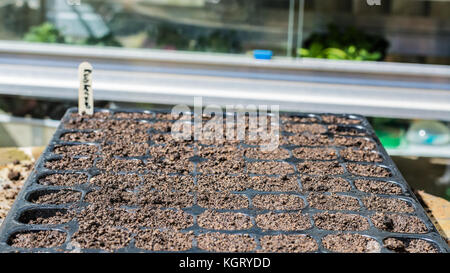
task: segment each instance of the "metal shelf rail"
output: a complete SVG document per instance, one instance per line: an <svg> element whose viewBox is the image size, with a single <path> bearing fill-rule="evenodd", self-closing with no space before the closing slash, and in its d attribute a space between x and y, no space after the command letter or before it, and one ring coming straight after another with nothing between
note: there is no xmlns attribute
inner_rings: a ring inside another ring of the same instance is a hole
<svg viewBox="0 0 450 273"><path fill-rule="evenodd" d="M77 79L77 66L82 61L89 60L94 66L94 91L96 100L167 104L193 104L193 97L202 96L204 104L279 104L281 110L291 111L353 113L369 116L433 119L450 121L450 66L377 62L361 62L277 57L271 60L256 60L247 55L220 54L139 49L133 49L43 44L7 41L0 41L0 94L15 95L56 99L76 99L78 86Z"/></svg>

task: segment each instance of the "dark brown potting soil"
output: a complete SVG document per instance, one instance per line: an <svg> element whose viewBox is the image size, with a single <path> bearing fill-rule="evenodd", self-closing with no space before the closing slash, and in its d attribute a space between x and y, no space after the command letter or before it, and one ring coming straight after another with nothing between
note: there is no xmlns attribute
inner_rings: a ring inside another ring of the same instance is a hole
<svg viewBox="0 0 450 273"><path fill-rule="evenodd" d="M297 148L292 151L294 157L301 159L316 160L333 160L337 159L337 154L335 150L331 148L312 148L300 147L302 148Z"/></svg>
<svg viewBox="0 0 450 273"><path fill-rule="evenodd" d="M335 161L326 162L316 161L304 161L306 162L298 163L297 168L299 173L309 174L320 175L337 175L342 174L344 173L344 169L340 164L339 162Z"/></svg>
<svg viewBox="0 0 450 273"><path fill-rule="evenodd" d="M105 225L97 226L89 221L80 223L79 227L77 231L72 237L72 245L84 249L100 249L104 250L111 251L126 247L129 243L131 239L130 232L123 229Z"/></svg>
<svg viewBox="0 0 450 273"><path fill-rule="evenodd" d="M277 210L298 210L304 207L304 202L302 198L296 195L280 194L264 194L260 195L256 195L252 200L253 207L258 209Z"/></svg>
<svg viewBox="0 0 450 273"><path fill-rule="evenodd" d="M29 199L30 202L38 204L54 204L56 205L61 204L65 204L78 202L81 198L81 192L77 191L62 189L63 190L44 192L36 194L32 194Z"/></svg>
<svg viewBox="0 0 450 273"><path fill-rule="evenodd" d="M193 225L193 216L182 211L183 210L163 209L156 209L150 206L148 206L137 210L134 216L134 224L140 227L155 228L162 228L174 230L179 230L187 228Z"/></svg>
<svg viewBox="0 0 450 273"><path fill-rule="evenodd" d="M376 213L370 217L375 227L379 229L391 232L408 233L426 233L428 230L424 223L418 218L414 216L410 216L406 215L390 213Z"/></svg>
<svg viewBox="0 0 450 273"><path fill-rule="evenodd" d="M51 170L85 170L92 167L93 166L93 162L91 158L87 157L80 158L66 157L62 157L64 158L52 160L45 162L45 168L47 168Z"/></svg>
<svg viewBox="0 0 450 273"><path fill-rule="evenodd" d="M282 234L277 235L269 235L263 236L259 239L261 246L261 250L258 252L274 252L299 253L312 252L318 250L318 244L314 239L309 236L305 235L292 234L288 235Z"/></svg>
<svg viewBox="0 0 450 273"><path fill-rule="evenodd" d="M114 128L103 128L102 130L98 129L94 131L82 132L71 132L63 134L60 139L64 141L71 142L95 142L97 143L112 142L143 143L149 140L149 136L146 132L146 129L140 128L135 129L131 128L124 128L119 131L115 131Z"/></svg>
<svg viewBox="0 0 450 273"><path fill-rule="evenodd" d="M334 139L334 143L336 146L340 146L351 147L362 149L372 150L376 149L376 143L368 139L359 137L351 137L339 136L335 136Z"/></svg>
<svg viewBox="0 0 450 273"><path fill-rule="evenodd" d="M299 133L306 133L319 134L327 132L327 131L326 127L320 124L312 124L292 123L286 123L284 126L285 131L298 134Z"/></svg>
<svg viewBox="0 0 450 273"><path fill-rule="evenodd" d="M298 192L300 189L298 181L297 176L282 175L277 177L259 176L252 176L249 180L253 189L257 191L280 192Z"/></svg>
<svg viewBox="0 0 450 273"><path fill-rule="evenodd" d="M183 251L192 248L192 243L194 236L193 232L181 232L166 230L141 230L135 237L135 244L137 248L154 251Z"/></svg>
<svg viewBox="0 0 450 273"><path fill-rule="evenodd" d="M69 173L67 174L52 174L44 176L38 179L38 183L42 185L51 186L72 186L86 183L87 181L87 175L85 174L73 173Z"/></svg>
<svg viewBox="0 0 450 273"><path fill-rule="evenodd" d="M60 138L62 141L71 142L100 142L104 140L105 136L104 132L99 131L96 131L92 132L75 132L67 133L63 134Z"/></svg>
<svg viewBox="0 0 450 273"><path fill-rule="evenodd" d="M74 218L72 214L62 210L40 209L34 209L26 211L20 215L19 220L21 223L30 224L47 225L51 225L62 224L68 222Z"/></svg>
<svg viewBox="0 0 450 273"><path fill-rule="evenodd" d="M311 116L280 116L280 120L284 122L285 123L289 122L298 123L315 123L319 121L319 119L315 117Z"/></svg>
<svg viewBox="0 0 450 273"><path fill-rule="evenodd" d="M350 173L354 175L360 176L375 177L388 177L392 176L391 172L387 169L379 166L373 165L366 165L350 163L348 165L347 163L347 168Z"/></svg>
<svg viewBox="0 0 450 273"><path fill-rule="evenodd" d="M217 174L213 175L201 175L197 176L197 183L199 191L220 191L224 192L229 191L243 191L251 188L255 183L252 181L256 179L251 178L247 175L242 175L242 174L234 176L223 174Z"/></svg>
<svg viewBox="0 0 450 273"><path fill-rule="evenodd" d="M439 253L438 249L431 243L421 239L401 238L386 238L383 242L385 247L397 253Z"/></svg>
<svg viewBox="0 0 450 273"><path fill-rule="evenodd" d="M369 237L358 234L340 233L342 234L330 234L322 238L322 243L325 248L333 252L346 253L376 253L380 252L381 248L380 244L375 240Z"/></svg>
<svg viewBox="0 0 450 273"><path fill-rule="evenodd" d="M197 197L197 201L199 206L210 209L237 209L248 208L249 204L248 199L245 195L240 194L236 194L221 192L200 192Z"/></svg>
<svg viewBox="0 0 450 273"><path fill-rule="evenodd" d="M300 212L288 213L278 213L270 212L265 214L261 214L256 217L256 224L259 228L269 230L279 230L288 231L305 230L311 228L311 223L308 215L304 214Z"/></svg>
<svg viewBox="0 0 450 273"><path fill-rule="evenodd" d="M329 195L318 193L309 193L307 200L310 206L317 209L322 210L356 210L360 209L359 201L355 198L348 196L333 194Z"/></svg>
<svg viewBox="0 0 450 273"><path fill-rule="evenodd" d="M304 191L323 192L345 192L350 190L351 188L350 184L345 179L336 177L326 176L308 176L304 175L301 179L302 186Z"/></svg>
<svg viewBox="0 0 450 273"><path fill-rule="evenodd" d="M204 132L202 137L197 140L198 144L209 145L237 145L239 144L241 139L239 139L235 136L231 137L226 137L226 136L218 138L216 137L216 133L208 132ZM259 137L257 140L247 144L254 145L258 145L263 142Z"/></svg>
<svg viewBox="0 0 450 273"><path fill-rule="evenodd" d="M218 161L210 160L206 160L208 161L200 162L197 166L197 171L204 174L240 174L244 172L245 165L245 161L243 160Z"/></svg>
<svg viewBox="0 0 450 273"><path fill-rule="evenodd" d="M135 193L126 190L122 188L110 188L106 187L98 190L94 190L86 194L84 201L91 203L104 204L110 206L134 206L137 202L137 198Z"/></svg>
<svg viewBox="0 0 450 273"><path fill-rule="evenodd" d="M118 142L111 144L104 145L103 144L101 153L104 155L109 156L131 157L136 157L143 156L147 155L149 147L150 146L146 143L137 143L132 145L128 145L122 142Z"/></svg>
<svg viewBox="0 0 450 273"><path fill-rule="evenodd" d="M269 161L265 162L251 162L247 164L247 169L248 173L272 175L277 174L283 175L290 174L294 172L294 167L290 164L286 162L272 162Z"/></svg>
<svg viewBox="0 0 450 273"><path fill-rule="evenodd" d="M275 132L271 132L263 135L259 135L255 138L252 138L247 135L246 135L244 140L243 142L248 145L258 145L260 146L269 145L273 143L279 143L280 145L284 143L283 141L283 137L279 133Z"/></svg>
<svg viewBox="0 0 450 273"><path fill-rule="evenodd" d="M220 230L242 230L250 228L252 225L251 218L243 213L223 212L221 213L209 210L206 211L197 217L197 222L199 226L207 229Z"/></svg>
<svg viewBox="0 0 450 273"><path fill-rule="evenodd" d="M364 130L351 127L348 127L336 125L328 125L328 127L327 128L329 133L333 133L335 135L357 136L366 136L367 134L368 133Z"/></svg>
<svg viewBox="0 0 450 273"><path fill-rule="evenodd" d="M370 227L367 219L362 216L356 214L352 214L334 213L322 212L324 213L318 213L313 216L315 224L318 228L327 230L344 231L359 231L366 230Z"/></svg>
<svg viewBox="0 0 450 273"><path fill-rule="evenodd" d="M406 201L395 198L388 198L380 197L372 195L373 196L367 197L362 200L364 205L368 210L372 210L380 212L401 212L405 213L414 211L414 208L407 202Z"/></svg>
<svg viewBox="0 0 450 273"><path fill-rule="evenodd" d="M347 148L345 149L340 151L341 156L346 160L349 161L372 162L383 162L382 158L377 152L368 150L358 150L351 148Z"/></svg>
<svg viewBox="0 0 450 273"><path fill-rule="evenodd" d="M254 159L276 160L278 160L285 159L290 157L288 150L280 148L276 149L272 151L263 151L259 148L247 148L245 151L245 155L247 158Z"/></svg>
<svg viewBox="0 0 450 273"><path fill-rule="evenodd" d="M17 181L21 179L21 173L18 171L13 170L9 170L8 175L8 179L12 181Z"/></svg>
<svg viewBox="0 0 450 273"><path fill-rule="evenodd" d="M145 165L142 160L138 159L130 159L108 158L104 158L96 162L96 167L107 172L124 172L122 171L131 172L141 172L145 169Z"/></svg>
<svg viewBox="0 0 450 273"><path fill-rule="evenodd" d="M109 131L118 133L122 135L126 135L127 133L136 132L145 132L148 130L153 128L153 123L151 123L146 121L134 120L111 120L106 124L111 126L107 127L103 126L100 128L108 128Z"/></svg>
<svg viewBox="0 0 450 273"><path fill-rule="evenodd" d="M148 141L149 140L149 136L146 130L140 129L132 129L130 128L126 129L122 129L122 131L115 131L113 128L104 130L104 137L103 142L109 143L112 142L118 142L131 144L132 143L144 143Z"/></svg>
<svg viewBox="0 0 450 273"><path fill-rule="evenodd" d="M197 152L198 156L205 158L219 161L236 160L240 160L244 154L244 150L236 149L236 146L232 145L218 146L200 146L200 144L197 148Z"/></svg>
<svg viewBox="0 0 450 273"><path fill-rule="evenodd" d="M134 174L118 174L102 173L92 177L89 181L89 183L95 186L106 188L117 189L119 188L132 190L139 186L142 182L142 179L138 175Z"/></svg>
<svg viewBox="0 0 450 273"><path fill-rule="evenodd" d="M67 129L90 130L97 130L106 128L109 130L117 132L121 132L124 130L130 131L131 130L141 130L143 131L153 127L154 125L147 122L135 120L115 120L93 119L77 118L73 118L64 123L64 127Z"/></svg>
<svg viewBox="0 0 450 273"><path fill-rule="evenodd" d="M353 119L349 118L336 116L332 115L322 115L321 117L323 122L333 124L331 123L349 125L356 124L360 124L361 122L361 120L357 119Z"/></svg>
<svg viewBox="0 0 450 273"><path fill-rule="evenodd" d="M115 209L110 208L103 203L90 205L77 214L78 225L78 229L72 237L71 244L74 248L91 249L99 249L111 251L125 247L128 245L131 239L131 231L124 229L134 227L133 214L119 208Z"/></svg>
<svg viewBox="0 0 450 273"><path fill-rule="evenodd" d="M194 164L187 159L182 159L174 160L169 158L156 157L148 159L144 168L152 173L175 174L182 174L187 175L193 172L194 168Z"/></svg>
<svg viewBox="0 0 450 273"><path fill-rule="evenodd" d="M207 233L201 234L197 236L197 246L201 249L209 251L218 252L246 252L253 251L256 247L256 243L254 238L247 234L227 234L221 233L215 232L217 233Z"/></svg>
<svg viewBox="0 0 450 273"><path fill-rule="evenodd" d="M169 121L157 121L151 124L151 129L158 132L171 132L171 128L173 123Z"/></svg>
<svg viewBox="0 0 450 273"><path fill-rule="evenodd" d="M69 116L72 118L77 119L81 118L86 119L93 119L91 118L100 119L106 119L110 117L111 115L111 113L107 111L101 111L99 112L94 112L93 115L89 115L85 114L81 115L77 113L73 113Z"/></svg>
<svg viewBox="0 0 450 273"><path fill-rule="evenodd" d="M376 194L381 194L398 195L402 193L402 191L401 187L393 183L389 182L380 181L368 180L363 180L359 179L361 180L355 180L354 183L357 189L364 192Z"/></svg>
<svg viewBox="0 0 450 273"><path fill-rule="evenodd" d="M181 139L179 140L173 137L171 133L155 133L151 135L150 138L154 143L155 144L165 144L169 143L172 144L176 142L176 141L180 141L180 143L190 143L193 141L189 140L191 139L182 141Z"/></svg>
<svg viewBox="0 0 450 273"><path fill-rule="evenodd" d="M155 115L151 113L146 113L130 112L116 112L118 113L114 113L113 118L126 119L150 119L154 118Z"/></svg>
<svg viewBox="0 0 450 273"><path fill-rule="evenodd" d="M143 175L144 182L144 186L143 186L146 190L150 190L154 189L162 191L173 191L188 192L192 192L196 190L196 185L194 184L194 180L192 176L171 175L159 174L149 174L144 176Z"/></svg>
<svg viewBox="0 0 450 273"><path fill-rule="evenodd" d="M147 188L143 188L138 195L138 204L141 206L145 206L161 208L178 208L191 207L194 203L194 198L192 194L183 192L158 191L154 191Z"/></svg>
<svg viewBox="0 0 450 273"><path fill-rule="evenodd" d="M329 145L333 142L332 141L329 137L325 135L309 134L303 134L301 135L287 136L287 144L297 145L302 146L325 146Z"/></svg>
<svg viewBox="0 0 450 273"><path fill-rule="evenodd" d="M88 156L93 155L98 152L98 147L94 145L56 145L53 151L53 153L58 154L63 154L66 156Z"/></svg>
<svg viewBox="0 0 450 273"><path fill-rule="evenodd" d="M90 204L78 212L76 216L79 224L82 224L86 232L92 228L104 226L115 227L122 227L131 231L139 227L140 222L136 220L138 218L136 212L127 210L123 208L117 207L112 207L106 204L100 203L94 203Z"/></svg>
<svg viewBox="0 0 450 273"><path fill-rule="evenodd" d="M172 114L170 113L156 113L156 119L165 120L172 120L173 118ZM190 119L190 116L189 117Z"/></svg>
<svg viewBox="0 0 450 273"><path fill-rule="evenodd" d="M175 161L182 160L180 159L185 160L193 156L194 156L194 148L188 145L181 143L177 145L176 144L166 145L159 145L151 146L149 152L151 157L156 158L154 159L164 158L167 160Z"/></svg>
<svg viewBox="0 0 450 273"><path fill-rule="evenodd" d="M57 247L61 245L65 242L66 238L66 234L64 232L53 230L42 230L38 231L34 231L20 232L13 235L9 240L9 245L14 247L25 248L48 248Z"/></svg>

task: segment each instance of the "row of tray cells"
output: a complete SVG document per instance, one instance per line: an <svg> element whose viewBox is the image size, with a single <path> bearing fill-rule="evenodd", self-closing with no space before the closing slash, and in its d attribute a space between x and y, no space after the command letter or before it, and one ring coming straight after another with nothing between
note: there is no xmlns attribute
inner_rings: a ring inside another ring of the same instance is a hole
<svg viewBox="0 0 450 273"><path fill-rule="evenodd" d="M196 223L201 228L216 230L244 230L256 227L263 230L292 231L306 230L315 227L323 230L342 231L367 231L373 226L380 230L391 232L418 234L428 232L428 228L418 217L399 213L374 212L366 217L352 212L333 212L325 211L313 213L304 213L300 211L289 211L285 212L265 210L261 212L252 211L253 216L241 212L221 211L225 206L213 206L209 203L204 211L196 216ZM130 227L136 225L142 227L183 229L194 225L193 216L180 208L191 207L193 203L188 204L171 199L170 209L165 208L164 203L156 205L150 203L142 204L138 207L133 209L126 209L122 207L112 207L101 200L97 200L83 207L82 211L100 209L107 211L109 216L114 216L113 212L121 214L121 218L113 217L115 222L118 218L122 221L111 223L116 226ZM76 217L80 220L80 214L75 205L68 209L56 208L43 208L35 207L22 212L17 221L27 224L61 224L67 222ZM223 196L218 195L220 200L212 200L208 197L216 198L217 195L206 196L208 202L215 201L224 201ZM243 205L238 203L224 208L229 209L239 209L235 206ZM169 198L180 197L175 194L168 194ZM277 210L277 207L270 207L265 209ZM111 219L103 219L110 224Z"/></svg>
<svg viewBox="0 0 450 273"><path fill-rule="evenodd" d="M73 118L64 123L64 127L68 129L87 130L85 129L101 130L91 134L95 141L119 141L125 139L136 141L145 141L145 136L141 135L150 130L160 132L170 132L173 124L173 121L160 121L150 122L134 120L117 120L82 118L78 117L77 114L72 114ZM285 123L281 129L289 133L298 133L311 135L304 140L309 142L309 138L313 138L316 145L322 142L330 142L322 136L318 136L318 134L329 133L336 135L367 136L369 133L361 126L354 126L356 124L360 124L362 120L333 116L324 116L324 122L341 122L347 125L351 124L352 126L312 124L296 123L304 121L310 122L318 119L310 117L305 118L293 117L293 118L284 116L282 120L293 120L293 122ZM219 136L229 136L225 123L221 129L216 126L209 127L206 123L206 129L202 130L203 136L207 138L208 136L215 135L218 129L222 132ZM63 136L63 140L70 141L83 140L84 137L77 133L70 133ZM261 144L261 140L249 140L248 127L248 122L246 122L245 133L245 142L249 144ZM280 137L279 129L276 125L277 124L268 124L278 130L268 129L269 135L274 134L276 136L269 136L271 140L274 137ZM237 132L233 132L230 139L226 139L227 142L236 142ZM278 140L282 146L284 144L289 144L283 136ZM191 135L195 132L196 126L192 125L190 129ZM238 131L237 125L230 129ZM258 128L255 132L261 132L263 128ZM137 133L139 135L137 140L133 135ZM129 113L129 115L139 115L139 113ZM294 144L296 143L294 138Z"/></svg>
<svg viewBox="0 0 450 273"><path fill-rule="evenodd" d="M376 144L369 137L337 135L332 136L324 134L303 133L286 135L275 135L277 136L267 135L267 139L257 138L254 140L247 136L238 138L236 133L231 139L225 135L222 139L215 137L209 140L206 134L203 139L199 139L197 143L208 145L221 143L231 145L236 145L242 140L244 144L253 145L257 145L270 143L271 141L280 145L286 145L309 146L313 147L318 146L336 146L351 147L372 150L376 148ZM185 139L176 138L170 133L161 133L155 132L149 133L145 131L100 131L93 131L63 132L59 139L64 142L72 142L111 143L127 143L148 143L149 141L156 144L174 143L174 142L191 144L195 141L193 137Z"/></svg>
<svg viewBox="0 0 450 273"><path fill-rule="evenodd" d="M112 186L89 190L83 200L90 203L98 203L103 202L111 206L123 206L151 205L157 207L191 207L195 203L201 207L213 209L242 209L251 208L257 210L299 210L308 207L320 210L344 210L357 211L361 209L370 211L387 212L414 213L415 209L406 199L369 195L357 198L349 195L309 192L306 198L299 194L276 193L253 194L249 197L245 194L238 194L225 191L217 191L213 189L202 189L198 192L194 192L195 187L192 183L192 190L187 189L182 185L175 185L181 190L175 191L162 183L155 184L146 184L133 191L125 184L117 186ZM39 204L49 204L58 205L78 202L82 196L81 192L69 189L47 189L30 192L27 197L28 202Z"/></svg>
<svg viewBox="0 0 450 273"><path fill-rule="evenodd" d="M109 111L97 111L92 115L80 115L77 113L73 113L69 115L69 119L111 119L109 118L118 119L145 119L168 120L173 120L183 118L184 114L174 116L172 113L153 113L148 111L136 112L120 112L120 111L112 113ZM284 123L317 123L319 122L327 124L332 124L355 125L361 124L361 120L357 117L353 116L327 115L317 115L313 114L301 115L287 115L283 114L279 116L279 120ZM230 113L225 113L225 118L228 118L232 116L236 119L236 114L232 112ZM211 119L211 116L202 115L202 120L207 121ZM268 113L267 116L269 119L273 117L273 114ZM193 114L186 114L189 118L193 119ZM249 115L247 113L245 119L248 119Z"/></svg>
<svg viewBox="0 0 450 273"><path fill-rule="evenodd" d="M133 189L140 185L147 185L148 188L160 190L179 191L189 192L198 191L239 191L252 190L266 192L347 192L352 190L352 185L348 180L341 177L300 175L300 179L295 175L267 176L253 176L244 174L234 175L219 174L190 176L178 175L154 174L143 175L131 174L117 174L106 173L94 176L90 180L88 184L99 187L110 187L126 189ZM353 184L356 190L364 193L388 195L403 195L403 188L396 182L370 179L353 179ZM39 177L38 184L46 186L74 186L87 183L87 175L80 173L55 173L53 174L46 174Z"/></svg>
<svg viewBox="0 0 450 273"><path fill-rule="evenodd" d="M215 161L241 161L245 159L276 160L283 160L291 158L295 160L322 160L330 161L337 160L341 156L345 161L364 162L382 162L383 158L379 153L373 150L368 150L349 148L337 149L333 147L316 148L306 147L295 148L290 151L287 149L279 148L267 151L256 147L250 148L241 148L229 145L223 146L182 145L178 144L162 145L150 145L146 143L140 143L129 145L125 145L118 143L104 144L100 147L96 145L56 145L53 149L53 153L65 156L116 156L124 158L131 157L146 157L150 156L157 159L162 156L165 160L186 160L194 155L194 151L197 156ZM366 142L357 140L356 143L364 144Z"/></svg>
<svg viewBox="0 0 450 273"><path fill-rule="evenodd" d="M272 160L285 160L291 158L301 160L320 160L329 161L338 160L340 156L344 161L363 162L382 162L383 158L377 151L371 150L356 149L351 147L347 148L321 147L322 148L302 147L289 149L277 148L267 151L263 149L256 147L216 146L190 145L150 145L146 143L137 143L130 145L125 145L118 143L112 143L99 146L91 144L69 145L54 145L52 152L57 155L68 156L112 156L125 158L126 157L144 157L148 156L157 157L164 157L175 160L189 158L195 155L207 159L212 159L241 160L245 159Z"/></svg>
<svg viewBox="0 0 450 273"><path fill-rule="evenodd" d="M132 244L137 251L142 250L157 251L187 251L195 248L206 251L217 252L311 252L319 251L319 246L323 250L333 252L380 252L382 247L395 252L406 252L435 253L440 251L431 240L409 237L387 237L380 242L372 237L356 233L332 233L324 236L317 240L308 235L302 234L279 234L255 236L251 234L235 233L207 232L196 235L192 232L182 232L175 230L147 229L137 231L134 236L128 231L124 229L113 228L102 230L102 234L81 232L73 234L70 239L62 230L39 230L18 232L13 234L8 240L8 244L14 247L25 248L56 248L60 247L69 251L81 251L81 249L98 249L106 251L115 251L119 249L129 248Z"/></svg>
<svg viewBox="0 0 450 273"><path fill-rule="evenodd" d="M229 125L228 120L221 123L213 122L194 123L190 121L184 121L178 122L157 120L155 121L148 121L130 120L124 119L120 120L112 119L98 119L82 118L78 117L69 119L64 122L64 129L89 130L98 130L102 131L106 134L120 134L132 132L145 132L149 131L156 132L165 132L178 131L182 129L191 133L197 132L201 132L206 136L219 132L224 136L226 131L228 137L235 138L238 133L247 135L251 132L257 135L272 134L279 135L280 131L293 134L303 133L312 134L324 134L358 136L366 136L371 134L362 126L357 124L361 124L360 120L356 123L348 122L344 125L330 124L285 122L280 126L278 122L271 122L269 118L268 123L264 125L257 121L253 122L249 122L247 117L244 123L235 122L234 118Z"/></svg>
<svg viewBox="0 0 450 273"><path fill-rule="evenodd" d="M287 175L297 173L315 175L346 175L346 169L350 175L366 177L388 178L394 175L388 167L374 164L352 163L342 163L338 161L318 161L308 160L296 163L292 163L276 161L251 161L222 158L218 160L200 160L196 165L196 173L211 174L241 174L270 175ZM94 167L104 171L147 173L145 172L174 173L186 174L194 172L194 162L188 157L174 155L176 158L168 157L153 157L142 159L132 159L114 158L106 157L94 159L90 157L66 157L50 159L44 162L44 167L50 170L74 170L83 171Z"/></svg>

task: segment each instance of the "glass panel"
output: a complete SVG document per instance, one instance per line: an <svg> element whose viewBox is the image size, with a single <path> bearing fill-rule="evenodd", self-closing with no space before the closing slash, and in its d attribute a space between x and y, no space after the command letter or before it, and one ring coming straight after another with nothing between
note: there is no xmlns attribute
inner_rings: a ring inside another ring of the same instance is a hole
<svg viewBox="0 0 450 273"><path fill-rule="evenodd" d="M135 1L119 0L113 1L95 0L10 0L0 2L0 40L22 40L42 42L57 42L61 43L118 46L129 48L156 48L163 49L231 53L245 53L254 49L272 49L275 55L287 56L289 14L290 0L273 1L269 0L147 0Z"/></svg>
<svg viewBox="0 0 450 273"><path fill-rule="evenodd" d="M342 0L338 1L316 0L304 0L305 4L303 24L297 32L297 36L303 40L303 47L309 50L298 50L299 56L329 58L336 59L369 60L444 64L450 64L450 1L435 1L383 0L379 1L371 0ZM364 52L359 52L362 48L376 54L368 54ZM336 28L329 29L330 24ZM356 48L350 48L353 44Z"/></svg>

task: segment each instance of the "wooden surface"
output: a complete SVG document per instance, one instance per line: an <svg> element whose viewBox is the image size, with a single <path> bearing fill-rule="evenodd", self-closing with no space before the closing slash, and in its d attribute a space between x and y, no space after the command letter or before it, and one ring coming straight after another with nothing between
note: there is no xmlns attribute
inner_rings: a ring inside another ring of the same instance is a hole
<svg viewBox="0 0 450 273"><path fill-rule="evenodd" d="M430 218L432 218L433 222L443 237L450 241L450 202L442 198L426 193L423 191L418 191L419 196L425 204L426 208L430 213Z"/></svg>
<svg viewBox="0 0 450 273"><path fill-rule="evenodd" d="M46 147L39 147L17 148L12 147L10 148L0 148L0 223L1 223L11 207L17 195L21 189L30 172L34 165L35 161Z"/></svg>

